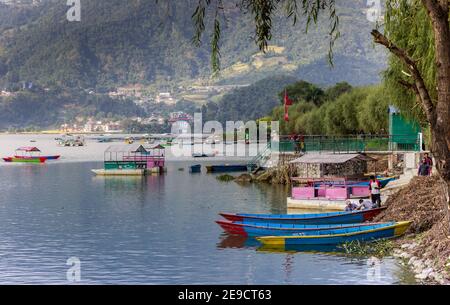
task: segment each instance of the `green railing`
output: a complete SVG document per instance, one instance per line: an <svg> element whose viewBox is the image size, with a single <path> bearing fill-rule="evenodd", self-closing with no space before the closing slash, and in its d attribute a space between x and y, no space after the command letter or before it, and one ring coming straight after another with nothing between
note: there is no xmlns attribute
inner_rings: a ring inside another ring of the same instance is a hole
<svg viewBox="0 0 450 305"><path fill-rule="evenodd" d="M279 150L281 152L328 152L339 153L362 152L401 151L420 151L421 147L420 139L418 135L402 135L384 136L362 135L360 136L305 136L293 140L283 137L278 144Z"/></svg>

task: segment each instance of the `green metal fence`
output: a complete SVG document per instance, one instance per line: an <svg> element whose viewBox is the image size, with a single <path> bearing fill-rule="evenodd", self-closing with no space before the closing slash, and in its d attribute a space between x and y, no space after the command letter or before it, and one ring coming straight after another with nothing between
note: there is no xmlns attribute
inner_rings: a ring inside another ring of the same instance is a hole
<svg viewBox="0 0 450 305"><path fill-rule="evenodd" d="M406 151L420 151L421 147L420 139L418 135L402 135L384 136L362 135L360 136L305 136L295 140L287 139L281 139L278 145L280 152L328 152L339 153L362 152ZM276 143L272 143L272 147L276 147Z"/></svg>

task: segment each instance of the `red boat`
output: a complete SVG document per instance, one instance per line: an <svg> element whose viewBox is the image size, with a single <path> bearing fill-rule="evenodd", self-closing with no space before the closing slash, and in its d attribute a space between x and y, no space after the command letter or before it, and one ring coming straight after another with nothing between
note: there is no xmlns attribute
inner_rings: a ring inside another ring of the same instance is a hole
<svg viewBox="0 0 450 305"><path fill-rule="evenodd" d="M221 216L230 221L237 222L267 223L307 225L317 225L340 224L349 224L362 223L366 221L370 221L387 208L385 207L362 211L344 212L318 213L314 214L281 215L265 214L236 214L220 213Z"/></svg>

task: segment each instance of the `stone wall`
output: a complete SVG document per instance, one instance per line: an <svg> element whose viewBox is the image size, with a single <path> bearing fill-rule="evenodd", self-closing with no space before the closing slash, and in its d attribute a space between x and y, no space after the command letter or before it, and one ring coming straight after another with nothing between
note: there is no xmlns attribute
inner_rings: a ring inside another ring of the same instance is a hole
<svg viewBox="0 0 450 305"><path fill-rule="evenodd" d="M302 178L322 178L321 164L299 164L294 164L297 168L297 177Z"/></svg>
<svg viewBox="0 0 450 305"><path fill-rule="evenodd" d="M359 160L351 160L344 163L334 164L336 163L324 164L296 164L298 176L300 178L321 178L335 176L335 177L360 176L364 175L367 171L368 167L366 161Z"/></svg>

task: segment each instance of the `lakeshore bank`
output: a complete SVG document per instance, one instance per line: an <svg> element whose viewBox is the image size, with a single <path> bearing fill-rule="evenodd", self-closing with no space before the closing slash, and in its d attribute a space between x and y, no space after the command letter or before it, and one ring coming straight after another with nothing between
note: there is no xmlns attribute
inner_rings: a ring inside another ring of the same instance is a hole
<svg viewBox="0 0 450 305"><path fill-rule="evenodd" d="M410 220L413 222L406 236L400 239L395 241L396 247L394 251L394 256L403 259L404 263L410 266L416 275L416 279L424 283L429 283L450 284L450 231L449 204L445 189L447 185L437 176L431 177L414 177L410 183L406 186L390 196L386 202L387 210L377 217L374 221L393 221Z"/></svg>

